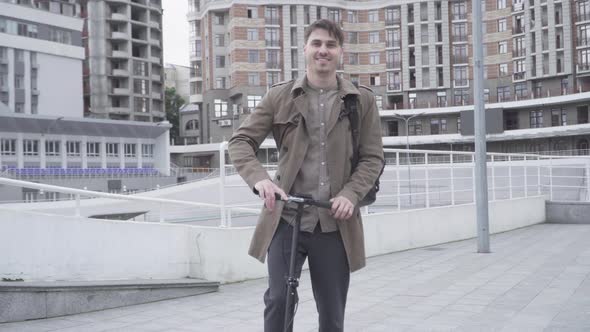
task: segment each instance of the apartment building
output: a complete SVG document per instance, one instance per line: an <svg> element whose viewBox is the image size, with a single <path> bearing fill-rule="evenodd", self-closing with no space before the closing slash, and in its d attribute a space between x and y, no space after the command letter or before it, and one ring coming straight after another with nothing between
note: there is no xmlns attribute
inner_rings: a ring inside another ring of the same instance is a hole
<svg viewBox="0 0 590 332"><path fill-rule="evenodd" d="M86 53L83 69L84 111L85 116L97 118L151 122L159 122L165 120L164 99L164 77L162 43L162 11L161 0L80 0L81 15L84 19L83 42Z"/></svg>
<svg viewBox="0 0 590 332"><path fill-rule="evenodd" d="M318 18L327 18L339 23L345 32L344 54L338 74L356 83L368 86L375 92L381 115L384 141L389 146L405 146L405 135L410 134L410 143L434 148L442 146L446 135L459 135L459 149L473 149L473 72L472 13L471 0L328 1L319 5L315 2L300 0L278 2L244 1L217 1L189 0L189 9L191 76L190 81L190 101L200 113L200 142L217 142L229 138L236 127L252 110L272 84L304 75L303 36L305 27ZM590 91L590 39L586 37L590 21L590 5L588 0L484 0L482 8L484 39L485 96L490 134L507 138L490 148L502 151L537 151L584 148L588 141L585 127L588 121L586 91ZM558 125L567 129L574 125L581 130L572 131L559 128L539 130ZM526 129L535 132L534 143L527 139ZM569 137L562 142L553 142L556 136ZM519 136L509 134L516 130L526 131ZM407 127L404 119L414 116Z"/></svg>
<svg viewBox="0 0 590 332"><path fill-rule="evenodd" d="M9 113L78 117L82 117L82 98L76 98L82 94L82 62L84 58L84 51L81 38L83 21L75 16L80 7L73 1L48 1L38 2L28 1L0 1L0 108Z"/></svg>

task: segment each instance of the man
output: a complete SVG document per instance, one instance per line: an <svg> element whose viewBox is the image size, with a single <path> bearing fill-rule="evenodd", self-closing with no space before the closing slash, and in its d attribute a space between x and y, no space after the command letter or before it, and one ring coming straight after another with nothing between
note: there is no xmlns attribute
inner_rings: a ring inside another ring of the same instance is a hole
<svg viewBox="0 0 590 332"><path fill-rule="evenodd" d="M373 93L365 87L357 88L350 82L337 76L335 71L342 56L343 32L334 22L323 19L310 24L305 33L305 45L306 75L297 80L277 84L271 88L253 112L236 131L229 143L230 158L245 181L265 202L248 253L263 262L268 252L269 286L264 296L265 305L264 318L265 331L282 331L285 316L286 280L296 208L275 199L275 193L286 199L286 193L311 195L316 200L329 200L333 203L330 211L314 207L306 207L302 219L297 254L297 277L305 261L308 257L314 297L319 315L320 331L342 331L350 273L365 266L364 238L358 203L375 183L384 162L379 118ZM260 145L271 131L279 149L279 165L273 181L254 154ZM353 171L351 161L353 147L350 120L344 113L344 97L352 94L357 99L359 124L359 163Z"/></svg>

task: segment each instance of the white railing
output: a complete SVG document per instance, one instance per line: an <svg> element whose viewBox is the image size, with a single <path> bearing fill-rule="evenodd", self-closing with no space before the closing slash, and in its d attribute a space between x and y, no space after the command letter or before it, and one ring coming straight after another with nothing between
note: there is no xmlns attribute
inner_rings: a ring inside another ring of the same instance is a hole
<svg viewBox="0 0 590 332"><path fill-rule="evenodd" d="M457 151L384 149L387 164L381 179L381 188L376 203L362 210L363 214L408 209L420 209L452 205L471 204L475 201L474 152ZM46 192L57 192L73 196L75 200L75 215L80 215L80 199L85 198L107 198L135 202L140 201L147 204L144 220L151 221L183 222L205 220L212 222L211 226L232 227L232 218L247 217L251 219L259 213L262 202L251 191L238 175L233 165L227 165L225 160L226 144L221 144L219 148L220 164L224 166L209 174L208 178L219 177L219 183L208 187L208 198L218 196L218 201L213 204L147 197L139 195L110 194L86 190L67 188L0 177L0 184L36 189ZM590 156L560 156L521 154L488 153L488 198L492 201L534 196L543 196L552 201L590 201ZM276 170L276 165L267 165L269 172ZM197 184L192 190L199 191ZM249 220L249 225L253 224L253 220Z"/></svg>

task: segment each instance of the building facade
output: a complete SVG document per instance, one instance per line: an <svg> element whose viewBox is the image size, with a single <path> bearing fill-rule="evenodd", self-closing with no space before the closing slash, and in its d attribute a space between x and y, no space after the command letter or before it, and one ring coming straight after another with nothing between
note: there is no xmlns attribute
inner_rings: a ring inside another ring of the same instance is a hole
<svg viewBox="0 0 590 332"><path fill-rule="evenodd" d="M339 23L345 32L344 53L338 74L356 83L370 87L375 93L381 114L384 142L389 146L405 146L407 133L411 143L429 147L439 146L446 135L457 135L462 138L461 149L473 149L473 115L472 12L471 1L464 0L338 1L326 1L320 6L315 2L300 0L278 2L258 1L216 1L190 0L188 17L190 33L190 102L203 113L200 135L201 142L217 142L229 138L236 127L254 108L271 85L281 81L294 79L304 74L303 37L305 27L318 18L327 18ZM484 0L483 10L485 98L492 128L490 134L506 137L506 141L491 148L517 152L585 147L589 136L580 131L565 144L549 142L553 138L552 130L539 128L554 127L555 135L566 135L562 127L574 126L584 127L588 121L586 92L590 90L590 2L586 0ZM510 133L515 130L535 132L536 140L545 142L539 147L537 143L509 144L519 136ZM550 104L555 96L561 96L565 104ZM403 118L414 117L407 126Z"/></svg>
<svg viewBox="0 0 590 332"><path fill-rule="evenodd" d="M179 65L173 64L165 64L164 69L165 83L164 81L165 88L174 88L177 94L181 96L184 99L185 103L189 103L189 78L190 68L186 66Z"/></svg>
<svg viewBox="0 0 590 332"><path fill-rule="evenodd" d="M164 81L162 39L162 11L161 0L80 0L81 8L81 15L84 19L83 43L86 53L83 69L84 79L84 116L106 119L158 122L165 120L164 99Z"/></svg>
<svg viewBox="0 0 590 332"><path fill-rule="evenodd" d="M73 1L30 1L26 2L14 0L9 1L0 1L0 106L6 113L31 114L76 117L82 116L82 78L82 63L84 59L84 49L82 45L82 32L83 20L77 17L80 7Z"/></svg>

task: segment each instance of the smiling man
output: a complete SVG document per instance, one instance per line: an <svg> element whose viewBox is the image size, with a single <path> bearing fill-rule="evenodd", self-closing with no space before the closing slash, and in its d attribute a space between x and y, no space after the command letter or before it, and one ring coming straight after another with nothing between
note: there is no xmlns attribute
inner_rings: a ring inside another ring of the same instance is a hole
<svg viewBox="0 0 590 332"><path fill-rule="evenodd" d="M331 211L310 206L304 209L297 249L297 277L301 272L302 265L308 259L313 292L319 316L319 331L342 331L350 273L365 266L364 237L358 203L372 187L379 175L384 162L379 117L372 91L364 87L357 88L349 81L337 76L336 70L342 57L343 32L334 22L323 19L310 24L305 33L305 45L306 75L295 81L282 82L272 87L253 112L236 131L229 143L230 158L247 184L265 201L249 250L249 254L263 262L268 255L269 286L264 295L264 331L282 331L285 316L286 280L291 247L291 237L296 214L295 207L281 201L275 202L275 193L286 199L286 193L308 195L317 200L331 200ZM258 148L271 131L280 153L278 169L273 180L255 156ZM358 128L358 164L352 166L353 146L351 126ZM358 117L358 123L354 124L346 114L352 111L344 99L353 101Z"/></svg>

